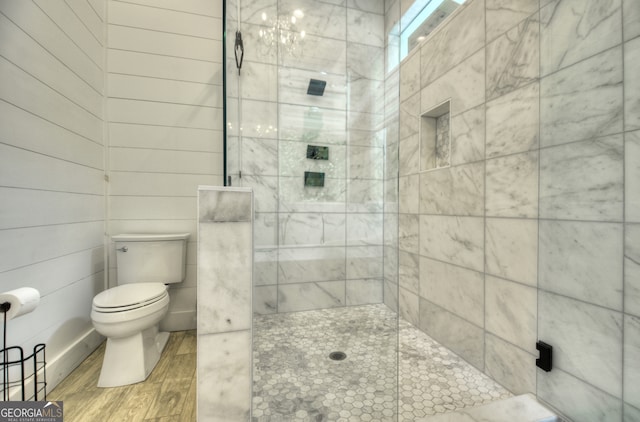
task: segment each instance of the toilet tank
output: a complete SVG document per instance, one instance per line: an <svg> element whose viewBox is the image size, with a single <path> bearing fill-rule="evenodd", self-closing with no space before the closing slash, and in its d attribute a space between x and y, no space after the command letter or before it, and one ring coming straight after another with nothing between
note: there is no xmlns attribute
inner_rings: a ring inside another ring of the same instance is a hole
<svg viewBox="0 0 640 422"><path fill-rule="evenodd" d="M167 284L179 283L184 280L186 272L186 247L189 234L185 233L177 234L122 234L111 237L115 243L116 253L117 285L146 282L157 282Z"/></svg>

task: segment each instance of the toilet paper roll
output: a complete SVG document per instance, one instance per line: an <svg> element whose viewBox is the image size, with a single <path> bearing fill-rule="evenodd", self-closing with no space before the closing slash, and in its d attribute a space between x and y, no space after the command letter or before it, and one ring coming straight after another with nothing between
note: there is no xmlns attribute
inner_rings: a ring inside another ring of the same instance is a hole
<svg viewBox="0 0 640 422"><path fill-rule="evenodd" d="M33 288L27 287L23 287L0 294L0 304L9 303L10 307L6 314L6 319L10 320L14 318L31 312L38 306L40 299L39 291ZM0 318L2 318L2 314L0 312Z"/></svg>

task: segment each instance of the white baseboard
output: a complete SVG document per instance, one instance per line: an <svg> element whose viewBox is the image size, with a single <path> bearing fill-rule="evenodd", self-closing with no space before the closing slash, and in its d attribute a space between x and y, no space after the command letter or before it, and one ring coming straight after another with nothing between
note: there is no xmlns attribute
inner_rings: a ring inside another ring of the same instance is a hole
<svg viewBox="0 0 640 422"><path fill-rule="evenodd" d="M103 341L104 337L97 333L93 327L80 336L71 344L56 356L46 355L46 390L48 394L92 353ZM33 396L34 387L33 384L33 376L25 384L25 397L29 397ZM10 400L21 400L21 389L15 389L10 391ZM44 374L42 369L38 374L38 378L42 381ZM37 399L42 400L45 398L39 395Z"/></svg>
<svg viewBox="0 0 640 422"><path fill-rule="evenodd" d="M196 329L197 323L195 310L183 310L185 311L176 310L174 311L170 311L165 318L160 322L160 331L183 331Z"/></svg>

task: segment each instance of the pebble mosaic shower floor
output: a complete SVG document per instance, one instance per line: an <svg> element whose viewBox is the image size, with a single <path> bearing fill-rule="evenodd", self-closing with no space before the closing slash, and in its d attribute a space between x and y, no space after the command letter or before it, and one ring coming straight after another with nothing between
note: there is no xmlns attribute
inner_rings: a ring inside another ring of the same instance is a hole
<svg viewBox="0 0 640 422"><path fill-rule="evenodd" d="M430 416L509 397L509 392L453 353L405 321L396 322L395 314L382 304L260 316L254 317L254 349L253 422L322 421L422 421ZM328 355L336 351L347 353L345 360L331 360ZM400 347L400 361L397 365L395 350ZM396 407L396 397L400 401Z"/></svg>

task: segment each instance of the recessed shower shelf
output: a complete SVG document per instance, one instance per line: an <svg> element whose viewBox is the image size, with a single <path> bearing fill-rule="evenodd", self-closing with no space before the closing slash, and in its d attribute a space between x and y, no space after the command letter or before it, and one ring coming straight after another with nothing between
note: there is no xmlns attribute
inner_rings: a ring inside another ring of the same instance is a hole
<svg viewBox="0 0 640 422"><path fill-rule="evenodd" d="M426 171L450 166L451 146L450 102L449 100L422 114L420 120L420 142L419 146L420 150L420 171Z"/></svg>

